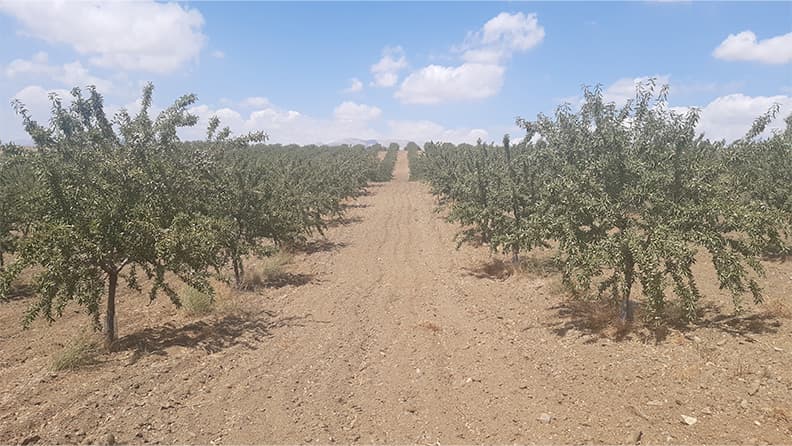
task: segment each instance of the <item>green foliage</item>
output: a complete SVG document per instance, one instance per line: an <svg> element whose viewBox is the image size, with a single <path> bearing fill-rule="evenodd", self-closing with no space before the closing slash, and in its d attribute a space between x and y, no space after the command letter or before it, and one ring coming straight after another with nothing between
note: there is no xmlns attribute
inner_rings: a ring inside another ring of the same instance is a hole
<svg viewBox="0 0 792 446"><path fill-rule="evenodd" d="M771 242L766 249L771 253L786 255L792 253L790 244L792 234L792 114L785 119L786 126L785 131L776 133L769 138L763 139L759 138L778 111L778 107L774 106L764 115L759 118L745 137L737 141L724 151L724 158L729 170L725 178L729 188L735 191L735 196L752 204L777 212L781 219L779 223L783 228L786 238L778 243Z"/></svg>
<svg viewBox="0 0 792 446"><path fill-rule="evenodd" d="M386 153L385 157L380 161L379 166L373 178L373 181L382 182L386 182L391 180L393 176L393 171L395 167L396 160L398 152L398 146L396 149L390 148Z"/></svg>
<svg viewBox="0 0 792 446"><path fill-rule="evenodd" d="M295 243L326 227L327 218L344 213L343 200L359 196L380 167L375 153L363 148L252 145L267 138L262 132L233 138L228 128L219 130L219 120L211 119L205 142L182 143L176 134L180 127L195 125L197 118L187 112L196 97L187 94L153 119L150 114L153 86L144 88L141 111L133 118L124 109L111 120L104 115L102 97L93 89L74 89L69 104L53 94L51 125L43 126L33 120L22 103L14 104L37 148L27 151L4 145L0 160L0 209L5 210L0 218L0 252L14 250L17 258L0 274L0 299L8 295L12 281L26 268L32 267L38 299L30 306L23 321L26 327L39 315L52 322L72 300L85 307L99 328L102 298L106 303L104 326L108 348L115 338L115 300L119 281L142 292L141 275L146 276L150 300L163 291L177 306L183 303L165 273L176 277L210 302L214 293L208 282L211 273L231 263L238 286L244 282L244 259L249 256L269 256L278 245Z"/></svg>
<svg viewBox="0 0 792 446"><path fill-rule="evenodd" d="M410 173L409 180L412 181L417 181L425 179L425 175L424 170L425 170L424 161L421 151L418 145L413 142L411 142L406 145L405 149L408 154L408 161Z"/></svg>
<svg viewBox="0 0 792 446"><path fill-rule="evenodd" d="M544 173L539 154L532 144L522 143L512 146L507 137L503 140L509 144L499 147L480 142L475 146L454 146L450 144L427 143L420 165L425 176L430 178L434 192L442 197L443 202L451 205L449 219L461 224L463 228L458 237L459 242L479 242L488 244L492 250L511 253L516 263L519 251L545 245L544 240L548 237L544 193Z"/></svg>
<svg viewBox="0 0 792 446"><path fill-rule="evenodd" d="M38 297L25 315L25 326L38 316L51 320L60 315L68 302L75 300L87 309L98 327L101 296L107 293L106 330L108 347L115 337L115 295L119 277L133 288L139 288L138 273L142 271L151 281L150 298L163 291L178 305L178 297L165 280L165 273L170 272L192 286L209 292L206 267L220 265L216 237L218 222L204 213L205 203L200 199L211 192L212 159L203 151L187 149L178 142L177 128L194 124L197 118L186 111L195 100L194 96L184 96L153 119L149 116L153 87L149 84L143 91L141 111L133 118L123 109L111 122L104 114L102 97L91 87L86 98L80 89L74 88L69 106L52 94L52 122L47 128L33 121L23 104L16 102L15 106L37 147L32 154L32 169L40 187L36 215L28 222L29 232L19 244L15 261L3 274L0 296L5 296L12 279L26 267L36 266L34 284Z"/></svg>
<svg viewBox="0 0 792 446"><path fill-rule="evenodd" d="M31 158L26 151L11 144L7 145L0 144L0 271L5 267L4 254L15 252L20 239L28 232L28 224L33 214L33 208L37 203L35 199L37 188L37 184L32 169Z"/></svg>
<svg viewBox="0 0 792 446"><path fill-rule="evenodd" d="M302 242L310 234L324 231L327 216L339 216L343 211L342 201L361 195L375 166L376 158L364 150L344 148L288 147L258 145L249 147L250 136L235 141L224 138L210 138L208 143L190 143L194 146L203 146L216 155L218 167L216 193L207 198L211 205L211 212L222 224L220 240L223 258L231 263L234 272L236 286L241 287L245 281L245 257L252 255L258 257L271 255L271 247Z"/></svg>
<svg viewBox="0 0 792 446"><path fill-rule="evenodd" d="M730 291L739 310L742 295L749 293L757 303L762 297L756 278L763 273L759 258L764 247L781 244L784 218L789 222L788 195L775 193L774 186L789 191L789 131L758 143L752 139L761 133L771 117L761 117L751 134L729 147L696 136L697 109L680 115L667 106L665 88L655 95L653 82L637 89L635 100L622 107L604 101L599 88L584 90L585 101L578 112L562 105L552 117L540 115L536 121L517 120L528 133L523 141L513 146L506 137L502 147L480 143L473 147L428 143L421 163L434 191L450 209L449 218L462 224L461 240L487 242L492 249L516 253L557 241L567 283L583 290L592 287L622 301L622 318L631 319L630 295L637 282L647 299L647 317L659 322L664 310L668 288L678 297L689 318L695 318L700 294L691 268L703 249L717 271L720 286ZM755 184L772 162L780 163L766 183Z"/></svg>
<svg viewBox="0 0 792 446"><path fill-rule="evenodd" d="M659 318L663 311L666 287L670 286L678 297L689 318L694 318L700 295L692 271L698 249L703 248L710 254L721 286L732 292L738 309L741 295L749 291L756 302L761 299L760 287L750 272L763 273L757 258L761 246L778 237L773 216L754 206L733 200L730 191L719 186L724 166L716 160L722 145L696 136L697 109L678 115L667 106L665 88L655 99L652 83L638 89L635 100L620 108L604 102L600 90L584 90L585 102L577 114L565 107L559 108L553 118L541 116L534 123L520 122L530 132L537 131L543 140L538 144L550 152L553 170L559 174L547 184L553 198L549 207L554 220L554 236L559 242L564 255L566 279L588 287L594 277L607 275L599 284L599 291L609 290L622 299L622 318L631 318L630 296L634 283L639 282L647 298L649 318Z"/></svg>

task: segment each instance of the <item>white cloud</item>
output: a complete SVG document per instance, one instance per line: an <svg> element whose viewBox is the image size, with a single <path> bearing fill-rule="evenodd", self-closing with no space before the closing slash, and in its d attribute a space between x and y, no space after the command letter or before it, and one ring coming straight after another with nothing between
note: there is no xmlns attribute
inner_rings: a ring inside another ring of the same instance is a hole
<svg viewBox="0 0 792 446"><path fill-rule="evenodd" d="M399 46L394 47L387 47L382 50L382 58L375 64L371 66L370 71L374 77L373 86L382 87L392 87L398 82L399 76L399 72L407 67L407 64L403 49Z"/></svg>
<svg viewBox="0 0 792 446"><path fill-rule="evenodd" d="M535 47L544 39L545 31L539 24L537 14L525 14L521 12L513 14L503 12L486 22L480 30L468 34L463 44L452 48L453 52L461 53L463 64L452 66L428 65L410 74L402 83L394 96L403 103L426 104L483 99L496 95L500 91L504 81L505 68L504 62L516 52L523 52Z"/></svg>
<svg viewBox="0 0 792 446"><path fill-rule="evenodd" d="M90 56L90 63L104 67L125 70L135 70L158 73L168 73L176 70L189 61L196 58L205 44L206 38L201 30L205 22L200 12L177 3L162 3L150 0L131 2L66 2L13 1L0 3L0 11L13 16L22 24L25 33L52 43L61 43L69 45L79 53Z"/></svg>
<svg viewBox="0 0 792 446"><path fill-rule="evenodd" d="M670 75L654 75L648 76L632 78L622 78L607 87L603 91L603 99L607 102L614 102L620 106L626 104L627 101L635 98L636 88L640 85L645 85L654 77L656 89L670 83Z"/></svg>
<svg viewBox="0 0 792 446"><path fill-rule="evenodd" d="M254 96L252 97L248 97L241 101L241 106L246 107L261 108L265 107L269 107L271 104L268 98L259 96Z"/></svg>
<svg viewBox="0 0 792 446"><path fill-rule="evenodd" d="M373 139L379 134L367 126L373 116L381 112L378 108L362 105L346 106L342 104L335 109L339 116L329 119L315 118L293 110L285 110L269 105L244 114L234 109L227 107L216 109L203 105L193 107L189 110L199 117L199 123L194 127L180 130L181 137L188 139L203 139L209 118L216 116L220 119L222 127L228 126L236 135L254 131L263 131L268 134L271 142L289 144L307 144L326 143L347 138Z"/></svg>
<svg viewBox="0 0 792 446"><path fill-rule="evenodd" d="M46 75L50 74L51 67L48 64L48 54L45 52L37 52L30 60L20 59L16 59L9 63L4 71L7 77L14 77L19 74L28 74L35 75L42 74Z"/></svg>
<svg viewBox="0 0 792 446"><path fill-rule="evenodd" d="M361 91L363 88L363 84L360 80L356 78L352 78L351 80L350 78L350 86L342 91L345 93L352 93Z"/></svg>
<svg viewBox="0 0 792 446"><path fill-rule="evenodd" d="M388 124L391 136L396 139L415 141L417 143L421 144L427 141L450 142L459 144L463 142L474 143L479 139L486 140L489 135L487 131L482 129L466 129L462 128L452 129L447 128L435 122L424 120L416 121L389 121Z"/></svg>
<svg viewBox="0 0 792 446"><path fill-rule="evenodd" d="M15 59L6 66L5 71L6 76L10 78L31 77L41 76L45 77L49 80L54 80L70 88L78 86L83 87L90 85L95 85L99 91L106 92L111 91L112 85L110 81L91 75L81 62L76 61L62 65L49 65L48 54L44 52L37 52L30 60L20 59Z"/></svg>
<svg viewBox="0 0 792 446"><path fill-rule="evenodd" d="M484 129L448 128L433 121L388 121L383 129L376 128L382 113L378 107L350 102L344 102L335 108L330 118L313 117L291 110L286 111L271 105L246 113L227 107L215 109L206 105L200 105L190 108L191 112L199 116L199 123L194 127L180 130L180 137L187 139L201 139L205 137L205 131L210 117L217 116L221 121L221 126L227 126L236 134L242 134L253 131L265 131L270 137L270 142L288 144L318 144L349 140L376 140L386 143L390 141L414 141L421 144L427 140L474 143L478 138L487 139L489 133Z"/></svg>
<svg viewBox="0 0 792 446"><path fill-rule="evenodd" d="M48 124L51 114L51 102L49 98L49 94L56 94L63 100L64 105L69 103L72 97L69 90L63 89L46 89L38 85L31 85L23 88L13 95L12 99L19 100L27 109L33 119L44 125ZM18 122L21 123L21 117Z"/></svg>
<svg viewBox="0 0 792 446"><path fill-rule="evenodd" d="M544 28L538 24L537 14L525 14L521 12L513 14L503 12L486 22L482 29L474 33L469 34L465 42L458 50L463 52L463 59L468 62L496 64L511 56L515 52L523 52L531 49L543 41L545 34Z"/></svg>
<svg viewBox="0 0 792 446"><path fill-rule="evenodd" d="M64 105L69 104L71 96L69 91L62 89L47 89L38 85L29 85L18 91L4 101L7 105L11 100L16 99L20 101L28 111L33 120L37 121L41 125L48 126L51 115L51 102L48 95L53 92L62 98ZM28 145L32 144L32 140L25 130L21 117L17 115L11 107L7 106L0 109L0 115L3 119L0 129L0 140L7 142L13 142L23 145Z"/></svg>
<svg viewBox="0 0 792 446"><path fill-rule="evenodd" d="M769 64L784 64L792 62L792 32L782 35L762 40L758 40L756 34L751 31L744 31L735 35L731 34L714 50L713 56L719 59L730 61L751 61Z"/></svg>
<svg viewBox="0 0 792 446"><path fill-rule="evenodd" d="M753 97L742 94L732 94L719 97L715 99L701 109L701 115L697 129L711 139L725 139L730 142L743 136L749 130L755 119L766 112L774 104L779 104L781 108L779 115L769 126L768 131L775 129L782 129L785 125L782 118L792 113L792 96L781 95L773 96L757 96Z"/></svg>
<svg viewBox="0 0 792 446"><path fill-rule="evenodd" d="M466 63L456 67L448 67L436 65L429 65L409 75L400 86L399 90L395 93L395 97L404 103L427 104L435 104L443 102L482 99L497 94L502 86L505 68L498 65Z"/></svg>
<svg viewBox="0 0 792 446"><path fill-rule="evenodd" d="M380 108L363 104L359 104L349 101L345 101L334 109L334 117L341 121L369 121L377 118L382 114L382 110Z"/></svg>

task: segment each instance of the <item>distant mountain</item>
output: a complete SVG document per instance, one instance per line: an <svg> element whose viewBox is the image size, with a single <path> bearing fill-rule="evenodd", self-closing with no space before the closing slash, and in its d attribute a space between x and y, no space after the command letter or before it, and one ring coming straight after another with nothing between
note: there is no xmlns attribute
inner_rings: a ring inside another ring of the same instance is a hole
<svg viewBox="0 0 792 446"><path fill-rule="evenodd" d="M356 145L361 144L367 147L378 143L378 141L373 139L363 140L365 139L351 138L345 138L347 139L337 140L326 144L331 146L336 145L344 145L344 144L352 146Z"/></svg>

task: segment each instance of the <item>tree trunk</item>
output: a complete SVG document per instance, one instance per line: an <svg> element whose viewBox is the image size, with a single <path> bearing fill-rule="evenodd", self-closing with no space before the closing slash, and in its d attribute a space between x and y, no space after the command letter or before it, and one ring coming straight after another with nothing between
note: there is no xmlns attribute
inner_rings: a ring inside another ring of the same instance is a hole
<svg viewBox="0 0 792 446"><path fill-rule="evenodd" d="M512 262L514 265L518 265L519 263L519 247L515 246L513 246L512 251Z"/></svg>
<svg viewBox="0 0 792 446"><path fill-rule="evenodd" d="M232 260L232 264L235 278L235 286L238 290L241 286L241 275L238 261L236 257L235 256Z"/></svg>
<svg viewBox="0 0 792 446"><path fill-rule="evenodd" d="M238 257L234 257L232 261L233 268L235 277L235 287L240 290L243 286L244 274L244 265L242 259Z"/></svg>
<svg viewBox="0 0 792 446"><path fill-rule="evenodd" d="M104 334L105 336L105 346L108 351L112 351L112 347L117 337L115 319L115 301L118 278L118 272L114 267L108 274L108 285L107 308L105 318Z"/></svg>
<svg viewBox="0 0 792 446"><path fill-rule="evenodd" d="M0 269L3 269L4 267L4 256L3 252L0 252Z"/></svg>
<svg viewBox="0 0 792 446"><path fill-rule="evenodd" d="M622 291L622 300L620 316L622 322L633 322L633 306L631 300L630 301L631 290L634 280L634 259L631 252L628 247L623 247L622 249L624 260L624 283Z"/></svg>

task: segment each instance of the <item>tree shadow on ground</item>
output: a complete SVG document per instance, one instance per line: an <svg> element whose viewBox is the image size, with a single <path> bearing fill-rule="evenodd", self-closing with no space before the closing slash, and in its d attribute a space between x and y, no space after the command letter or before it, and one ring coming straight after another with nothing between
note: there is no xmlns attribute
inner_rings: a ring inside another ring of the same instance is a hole
<svg viewBox="0 0 792 446"><path fill-rule="evenodd" d="M315 275L311 274L298 273L294 273L283 271L279 271L264 275L248 275L241 289L245 291L256 292L261 289L276 289L288 286L292 286L296 287L303 286L315 281Z"/></svg>
<svg viewBox="0 0 792 446"><path fill-rule="evenodd" d="M781 263L785 263L790 260L792 260L792 253L788 252L767 252L762 255L762 260L768 262Z"/></svg>
<svg viewBox="0 0 792 446"><path fill-rule="evenodd" d="M580 333L592 336L586 343L594 343L597 339L606 338L618 341L628 339L631 327L629 323L622 323L619 318L619 308L613 302L602 300L569 298L561 303L549 308L555 311L560 322L549 322L545 324L555 334L563 338L571 333Z"/></svg>
<svg viewBox="0 0 792 446"><path fill-rule="evenodd" d="M330 219L326 222L328 228L332 228L341 226L345 226L356 223L359 223L363 221L362 217L355 216L351 217L346 216L342 215L341 216L337 216Z"/></svg>
<svg viewBox="0 0 792 446"><path fill-rule="evenodd" d="M472 267L466 267L462 269L467 275L482 279L500 280L504 280L516 274L522 274L545 277L553 273L559 272L560 268L553 258L537 257L524 257L516 264L509 261L498 258L493 258L489 260Z"/></svg>
<svg viewBox="0 0 792 446"><path fill-rule="evenodd" d="M309 315L277 317L275 313L268 311L255 312L245 312L228 315L210 320L202 320L179 326L173 322L162 326L148 328L123 337L116 342L113 351L134 351L132 363L145 354L167 355L167 348L176 346L203 350L210 353L216 353L233 346L240 345L249 349L255 349L258 342L272 335L272 330L283 327L303 327L308 320Z"/></svg>
<svg viewBox="0 0 792 446"><path fill-rule="evenodd" d="M515 271L514 265L501 259L491 259L491 260L479 263L478 265L471 267L464 267L463 270L468 275L481 279L500 280L504 280L513 275Z"/></svg>
<svg viewBox="0 0 792 446"><path fill-rule="evenodd" d="M280 272L267 277L262 283L263 288L282 288L288 286L293 286L297 287L309 284L315 280L315 275L311 274L284 272Z"/></svg>
<svg viewBox="0 0 792 446"><path fill-rule="evenodd" d="M0 302L9 302L13 301L24 300L33 297L36 293L35 288L31 284L23 283L14 283L11 287L5 299L0 300Z"/></svg>
<svg viewBox="0 0 792 446"><path fill-rule="evenodd" d="M290 250L295 253L313 254L321 252L330 252L349 246L345 243L341 242L336 242L326 239L317 239L298 244L290 247Z"/></svg>
<svg viewBox="0 0 792 446"><path fill-rule="evenodd" d="M655 326L644 322L644 310L640 302L634 302L634 322L621 322L619 304L612 299L579 299L571 298L549 309L555 311L559 321L544 324L555 334L561 337L574 333L592 336L586 343L593 343L600 339L607 338L615 341L630 340L637 337L645 341L653 340L657 342L664 342L672 329L682 333L690 333L703 328L715 329L736 337L740 337L749 341L753 341L752 335L776 333L781 325L780 317L771 311L759 311L748 314L728 314L720 306L710 303L700 304L696 319L688 321L681 306L677 302L669 303L661 319L662 323Z"/></svg>
<svg viewBox="0 0 792 446"><path fill-rule="evenodd" d="M343 209L362 209L370 207L370 205L369 204L361 203L347 203L341 205Z"/></svg>

